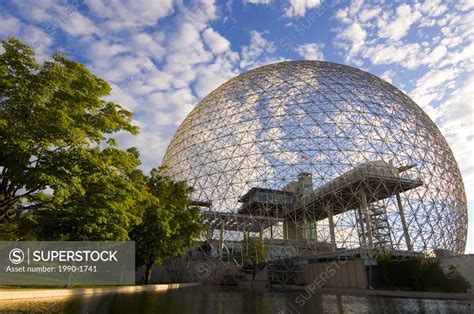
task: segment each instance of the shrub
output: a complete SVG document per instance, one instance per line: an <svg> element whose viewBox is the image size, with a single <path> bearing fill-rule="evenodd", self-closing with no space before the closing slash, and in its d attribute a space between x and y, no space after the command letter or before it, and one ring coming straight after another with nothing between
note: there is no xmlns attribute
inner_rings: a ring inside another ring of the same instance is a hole
<svg viewBox="0 0 474 314"><path fill-rule="evenodd" d="M384 254L377 258L380 280L383 287L391 289L410 288L416 291L451 292L466 292L471 286L469 282L456 270L451 269L449 278L448 278L440 265L438 260L425 260L418 258L403 260L394 260Z"/></svg>

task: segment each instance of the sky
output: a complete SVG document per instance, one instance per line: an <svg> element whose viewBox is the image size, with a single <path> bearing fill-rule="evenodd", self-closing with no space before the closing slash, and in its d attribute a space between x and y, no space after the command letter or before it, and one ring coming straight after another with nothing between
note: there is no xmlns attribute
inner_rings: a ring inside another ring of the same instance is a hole
<svg viewBox="0 0 474 314"><path fill-rule="evenodd" d="M138 147L144 171L159 166L169 141L183 119L205 95L232 77L259 66L280 61L304 59L330 61L357 67L383 78L410 96L435 122L449 143L462 173L467 195L470 221L466 252L474 253L474 167L471 156L473 152L474 131L474 0L454 1L417 1L275 0L227 0L223 1L199 0L192 1L153 0L8 0L0 2L0 37L16 36L33 48L40 60L48 60L53 52L59 52L86 65L95 74L111 83L113 89L109 98L135 113L134 122L142 130L139 136L118 135L122 147Z"/></svg>

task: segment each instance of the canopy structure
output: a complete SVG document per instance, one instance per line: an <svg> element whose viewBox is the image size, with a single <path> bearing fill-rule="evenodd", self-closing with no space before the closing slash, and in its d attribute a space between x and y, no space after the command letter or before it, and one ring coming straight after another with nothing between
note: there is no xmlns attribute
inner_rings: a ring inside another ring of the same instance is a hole
<svg viewBox="0 0 474 314"><path fill-rule="evenodd" d="M215 230L240 231L241 232L252 232L257 233L262 231L283 221L282 219L266 217L267 216L257 216L211 211L205 211L202 213L203 223L208 229Z"/></svg>

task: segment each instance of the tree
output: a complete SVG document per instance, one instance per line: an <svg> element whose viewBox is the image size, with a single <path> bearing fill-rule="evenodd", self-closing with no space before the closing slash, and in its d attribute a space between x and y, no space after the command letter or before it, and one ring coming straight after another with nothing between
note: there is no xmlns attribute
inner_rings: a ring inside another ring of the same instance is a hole
<svg viewBox="0 0 474 314"><path fill-rule="evenodd" d="M129 240L129 232L132 227L140 222L142 213L137 205L143 196L143 192L145 181L144 177L140 170L136 169L136 161L138 154L134 148L124 151L113 148L108 148L104 150L95 152L100 156L98 160L104 168L96 168L94 163L85 163L82 172L82 184L85 192L72 194L59 207L51 209L39 209L26 216L37 222L36 227L33 231L39 240L72 240L77 241L86 240L90 241L111 240L118 241Z"/></svg>
<svg viewBox="0 0 474 314"><path fill-rule="evenodd" d="M147 179L147 197L144 197L142 205L144 209L143 215L141 223L133 228L130 235L131 239L135 241L136 249L136 266L145 266L145 284L149 283L151 276L151 272L153 264L161 264L165 257L176 257L184 254L196 238L200 235L202 228L200 221L200 211L198 207L190 205L190 194L193 190L184 182L173 182L170 177L165 174L165 169L161 168L157 169L153 169Z"/></svg>
<svg viewBox="0 0 474 314"><path fill-rule="evenodd" d="M94 76L86 67L59 54L54 54L52 60L39 65L36 61L32 49L12 37L7 41L0 40L4 50L0 58L0 221L8 219L15 208L27 213L30 222L47 221L53 218L59 226L52 226L48 231L57 231L53 238L76 239L128 239L127 229L140 221L139 214L133 212L134 199L141 194L131 178L139 163L136 149L125 151L116 148L117 143L110 135L117 132L138 133L138 129L131 124L132 113L117 104L103 99L112 90L107 82Z"/></svg>
<svg viewBox="0 0 474 314"><path fill-rule="evenodd" d="M255 275L260 272L264 269L267 263L267 256L268 248L263 244L261 239L257 237L249 237L248 234L244 234L244 239L242 253L242 257L243 261L242 270L245 273L252 274L252 280L255 281Z"/></svg>
<svg viewBox="0 0 474 314"><path fill-rule="evenodd" d="M153 169L148 177L139 170L139 152L134 148L120 150L111 135L117 132L128 132L137 135L138 129L130 123L132 114L115 103L102 99L110 93L109 84L90 73L84 65L70 60L59 54L54 54L52 60L39 65L35 60L33 51L14 37L6 41L0 40L4 50L0 58L0 223L8 218L8 223L0 234L1 238L12 240L36 239L45 240L135 240L137 249L137 265L147 265L147 282L151 274L151 266L155 263L161 263L166 256L174 257L184 253L201 231L198 208L190 205L189 195L192 189L184 182L174 182L160 169Z"/></svg>

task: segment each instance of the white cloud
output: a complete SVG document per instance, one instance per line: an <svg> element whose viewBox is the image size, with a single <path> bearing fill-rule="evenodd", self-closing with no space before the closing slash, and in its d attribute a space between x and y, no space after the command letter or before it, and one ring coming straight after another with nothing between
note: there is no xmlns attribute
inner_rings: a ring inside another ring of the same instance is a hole
<svg viewBox="0 0 474 314"><path fill-rule="evenodd" d="M364 4L364 1L362 0L353 0L355 1L351 1L351 5L349 6L348 11L349 16L354 16L358 14L362 8Z"/></svg>
<svg viewBox="0 0 474 314"><path fill-rule="evenodd" d="M165 71L173 74L176 78L174 83L178 89L186 86L196 79L197 73L194 69L197 65L206 63L212 61L212 53L206 49L202 40L198 29L193 25L189 23L183 23L180 27L176 34L173 35L173 39L168 44Z"/></svg>
<svg viewBox="0 0 474 314"><path fill-rule="evenodd" d="M217 18L217 9L214 0L197 0L193 1L186 7L183 3L177 5L180 11L180 18L183 23L185 22L193 25L200 31L208 27L209 22Z"/></svg>
<svg viewBox="0 0 474 314"><path fill-rule="evenodd" d="M240 65L241 68L248 69L256 67L272 59L270 56L274 54L276 50L276 46L274 42L268 40L263 37L263 34L254 30L250 32L250 44L242 48L242 54Z"/></svg>
<svg viewBox="0 0 474 314"><path fill-rule="evenodd" d="M367 9L362 10L359 15L359 18L362 23L364 23L376 17L381 13L381 10L378 6L377 8L373 8Z"/></svg>
<svg viewBox="0 0 474 314"><path fill-rule="evenodd" d="M403 4L396 7L396 13L392 14L392 8L388 5L373 7L367 4L363 8L353 3L348 7L340 9L336 14L336 18L348 26L338 30L335 40L335 46L346 50L346 61L359 65L363 64L362 59L368 59L372 63L377 65L386 64L398 64L408 69L415 69L422 65L432 66L446 61L450 47L461 45L464 39L474 34L474 23L469 21L474 19L474 11L470 20L469 15L463 19L454 12L447 14L442 14L446 9L443 5L436 2L411 5ZM433 36L425 31L425 27L431 26L437 23L442 26L440 30L441 36ZM416 32L418 40L413 42L406 40L409 31L413 25L417 25ZM375 18L376 23L369 22Z"/></svg>
<svg viewBox="0 0 474 314"><path fill-rule="evenodd" d="M199 70L195 87L195 90L198 97L203 98L213 90L233 77L234 77L240 73L236 69L234 61L239 57L236 53L233 57L229 58L225 56L221 56L216 59L213 63L199 69Z"/></svg>
<svg viewBox="0 0 474 314"><path fill-rule="evenodd" d="M203 35L204 40L209 48L216 54L225 52L225 51L229 50L230 46L230 44L228 40L223 37L217 32L211 28L208 28L204 30Z"/></svg>
<svg viewBox="0 0 474 314"><path fill-rule="evenodd" d="M156 60L161 60L166 52L164 46L165 38L165 34L158 31L153 33L149 33L141 32L131 35L131 44L133 45L135 53L139 55L144 55Z"/></svg>
<svg viewBox="0 0 474 314"><path fill-rule="evenodd" d="M351 20L353 19L349 18L348 9L340 9L342 10L338 10L335 15L335 18L345 24L349 24L353 21Z"/></svg>
<svg viewBox="0 0 474 314"><path fill-rule="evenodd" d="M376 65L381 64L400 64L409 69L414 69L420 65L419 55L421 47L418 43L413 43L411 44L400 45L380 44L373 46L366 47L364 51L363 50L364 57L369 58L372 63Z"/></svg>
<svg viewBox="0 0 474 314"><path fill-rule="evenodd" d="M203 0L185 4L179 1L174 7L176 14L169 21L171 27L150 33L150 29L145 29L147 21L139 22L134 18L127 19L117 18L114 26L108 16L112 13L101 12L100 4L109 3L116 5L118 1L102 1L89 5L98 5L95 9L97 24L102 32L82 38L78 43L85 49L92 71L112 83L113 90L108 99L118 102L136 113L134 120L141 128L140 135L133 137L122 133L119 137L122 147L137 146L142 152L143 169L148 169L159 164L167 144L177 126L199 101L204 96L219 85L238 74L239 54L231 50L230 42L208 24L217 17L217 10L213 2Z"/></svg>
<svg viewBox="0 0 474 314"><path fill-rule="evenodd" d="M4 13L0 15L0 37L6 39L10 36L17 37L32 48L35 51L37 58L40 62L49 59L50 49L53 43L53 38L39 28L32 25L22 23L19 19L11 15L10 15Z"/></svg>
<svg viewBox="0 0 474 314"><path fill-rule="evenodd" d="M31 0L14 0L13 3L16 6L18 10L17 12L26 18L26 19L31 20L38 22L51 22L53 15L57 15L57 9L62 7L58 5L56 0L37 0L39 1ZM70 11L63 10L63 16L68 12ZM71 9L75 10L73 6Z"/></svg>
<svg viewBox="0 0 474 314"><path fill-rule="evenodd" d="M297 47L296 51L303 57L308 60L319 60L324 61L325 59L322 50L324 48L324 44L310 43L302 45L301 45Z"/></svg>
<svg viewBox="0 0 474 314"><path fill-rule="evenodd" d="M124 81L134 80L141 76L145 73L154 69L154 65L150 58L143 56L139 56L127 54L128 55L118 55L104 62L104 60L94 60L92 68L95 73L112 82L117 83Z"/></svg>
<svg viewBox="0 0 474 314"><path fill-rule="evenodd" d="M307 10L309 10L318 6L321 4L321 0L288 0L288 3L285 12L285 16L290 17L304 16L306 14Z"/></svg>
<svg viewBox="0 0 474 314"><path fill-rule="evenodd" d="M42 61L49 59L50 50L53 43L53 38L39 28L31 25L23 25L19 36L22 40L33 48L39 60Z"/></svg>
<svg viewBox="0 0 474 314"><path fill-rule="evenodd" d="M162 112L167 112L173 115L173 121L167 121L175 124L179 124L196 104L197 100L190 88L183 88L181 89L153 93L147 96L147 100L150 105L144 110L149 116L144 119L153 118L152 115L158 115ZM158 125L162 125L165 123L157 123L158 121L153 120L146 124L152 127L156 122Z"/></svg>
<svg viewBox="0 0 474 314"><path fill-rule="evenodd" d="M162 0L158 1L150 0L86 0L87 5L96 16L106 19L107 21L106 25L113 30L119 30L129 28L148 26L154 26L160 19L169 15L173 12L173 0Z"/></svg>
<svg viewBox="0 0 474 314"><path fill-rule="evenodd" d="M450 92L440 106L436 109L438 112L438 118L437 123L445 136L455 156L461 171L468 199L472 201L474 193L474 167L472 163L473 146L472 141L474 137L474 104L472 100L472 91L474 84L474 72L463 83L460 87Z"/></svg>
<svg viewBox="0 0 474 314"><path fill-rule="evenodd" d="M443 59L443 61L438 65L441 67L448 65L453 65L457 64L462 63L471 70L472 70L473 65L472 61L474 58L474 42L471 42L465 46L457 50L451 51L447 54L447 57Z"/></svg>
<svg viewBox="0 0 474 314"><path fill-rule="evenodd" d="M20 33L21 23L16 17L8 15L4 13L3 13L1 14L0 15L0 35L1 37L6 39L7 36L14 36Z"/></svg>
<svg viewBox="0 0 474 314"><path fill-rule="evenodd" d="M445 12L447 10L447 6L444 4L442 4L440 0L432 0L430 1L426 1L425 3L421 4L419 8L422 13L427 16L434 17L438 16Z"/></svg>
<svg viewBox="0 0 474 314"><path fill-rule="evenodd" d="M342 40L343 44L341 45L347 45L349 52L349 57L359 52L364 46L365 40L367 36L367 32L363 29L359 23L355 22L346 28L341 33L336 36L337 39Z"/></svg>
<svg viewBox="0 0 474 314"><path fill-rule="evenodd" d="M100 40L96 41L88 42L89 49L88 50L88 54L91 60L97 60L97 62L104 62L101 60L108 60L121 53L127 52L130 48L120 44L109 43L108 41L104 40Z"/></svg>
<svg viewBox="0 0 474 314"><path fill-rule="evenodd" d="M272 2L272 0L243 0L244 3L257 4L268 4Z"/></svg>
<svg viewBox="0 0 474 314"><path fill-rule="evenodd" d="M459 9L461 11L468 11L474 9L474 2L471 0L462 0L457 3L458 10Z"/></svg>
<svg viewBox="0 0 474 314"><path fill-rule="evenodd" d="M40 0L36 1L29 0L23 1L18 0L13 2L18 9L18 13L24 18L30 22L41 23L43 28L50 34L53 35L60 29L73 36L86 36L99 33L100 29L95 24L92 20L80 13L80 9L83 4L77 1Z"/></svg>
<svg viewBox="0 0 474 314"><path fill-rule="evenodd" d="M90 19L77 12L73 12L64 20L62 28L68 33L75 36L80 36L91 35L95 33L99 33L100 31Z"/></svg>
<svg viewBox="0 0 474 314"><path fill-rule="evenodd" d="M335 17L342 22L346 24L349 24L356 20L356 17L359 12L363 6L363 1L361 0L354 0L349 7L343 8L337 11ZM363 14L366 15L371 13L367 12ZM361 21L364 22L366 21Z"/></svg>
<svg viewBox="0 0 474 314"><path fill-rule="evenodd" d="M450 81L455 80L460 71L452 68L450 69L444 69L440 70L436 69L431 70L425 74L422 78L418 79L416 86L410 93L410 95L414 101L424 109L434 121L440 117L441 111L432 107L432 102L435 100L440 100L445 94L445 87Z"/></svg>
<svg viewBox="0 0 474 314"><path fill-rule="evenodd" d="M422 62L425 64L435 64L439 63L446 54L447 53L447 49L445 46L441 45L437 46L425 57L425 58Z"/></svg>
<svg viewBox="0 0 474 314"><path fill-rule="evenodd" d="M380 28L379 35L383 38L387 38L392 41L397 41L401 39L406 36L409 30L411 25L417 21L422 15L416 10L412 10L411 6L406 4L401 4L396 10L396 18L390 21L388 21L380 17L378 21L378 24Z"/></svg>
<svg viewBox="0 0 474 314"><path fill-rule="evenodd" d="M380 75L380 79L381 78L388 82L392 84L395 76L395 74L393 70L388 70L384 72Z"/></svg>

